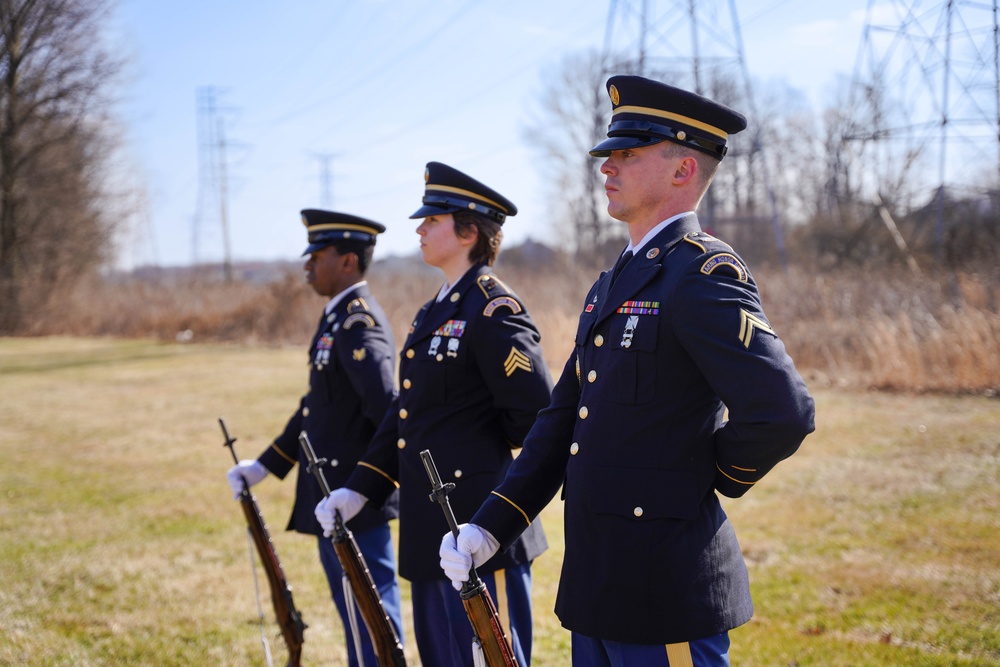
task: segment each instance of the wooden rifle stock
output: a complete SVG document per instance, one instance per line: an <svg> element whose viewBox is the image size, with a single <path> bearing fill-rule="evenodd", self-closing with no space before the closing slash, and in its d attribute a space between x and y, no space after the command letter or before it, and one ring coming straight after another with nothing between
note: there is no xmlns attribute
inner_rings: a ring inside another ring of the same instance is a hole
<svg viewBox="0 0 1000 667"><path fill-rule="evenodd" d="M512 649L501 624L498 612L487 588L473 566L470 570L469 580L463 585L460 595L476 639L483 652L488 667L518 667ZM443 484L431 454L429 450L422 450L420 455L431 485L432 491L429 497L440 504L452 533L457 540L459 533L459 528L447 495L455 488L454 483Z"/></svg>
<svg viewBox="0 0 1000 667"><path fill-rule="evenodd" d="M392 622L385 611L378 589L373 580L364 558L351 532L336 513L332 541L336 555L349 582L363 620L368 630L379 667L405 667L406 663L402 645ZM313 473L325 497L330 496L331 490L321 469L326 460L317 458L307 434L303 430L298 437L309 464L309 471Z"/></svg>
<svg viewBox="0 0 1000 667"><path fill-rule="evenodd" d="M248 487L244 486L240 500L250 533L267 576L276 617L289 653L288 667L299 667L304 636L304 630L307 626L295 606L291 589L284 574L276 551L259 508ZM225 446L229 448L236 463L239 461L234 448L235 438L231 438L222 418L218 419L225 438Z"/></svg>

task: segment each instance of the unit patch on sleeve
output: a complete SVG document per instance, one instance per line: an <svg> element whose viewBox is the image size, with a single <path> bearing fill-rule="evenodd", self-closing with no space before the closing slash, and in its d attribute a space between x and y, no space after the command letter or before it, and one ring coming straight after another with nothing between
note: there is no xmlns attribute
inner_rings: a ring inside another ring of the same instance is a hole
<svg viewBox="0 0 1000 667"><path fill-rule="evenodd" d="M701 272L707 275L710 275L721 267L728 271L734 272L736 276L741 282L748 282L748 274L745 268L739 260L733 255L729 253L721 253L713 256L704 262L701 268Z"/></svg>
<svg viewBox="0 0 1000 667"><path fill-rule="evenodd" d="M483 311L483 315L490 318L498 308L504 307L509 308L512 313L517 314L523 310L517 300L509 296L499 296L489 301Z"/></svg>
<svg viewBox="0 0 1000 667"><path fill-rule="evenodd" d="M527 355L516 348L512 347L510 352L504 363L504 369L508 378L518 369L524 370L530 373L532 369L531 359Z"/></svg>
<svg viewBox="0 0 1000 667"><path fill-rule="evenodd" d="M777 336L777 335L767 322L761 318L741 308L740 315L741 319L739 337L746 348L749 348L755 331L759 329L772 335Z"/></svg>
<svg viewBox="0 0 1000 667"><path fill-rule="evenodd" d="M349 316L343 323L343 329L347 330L351 329L354 325L361 323L366 327L374 327L376 324L374 318L366 312L358 312Z"/></svg>

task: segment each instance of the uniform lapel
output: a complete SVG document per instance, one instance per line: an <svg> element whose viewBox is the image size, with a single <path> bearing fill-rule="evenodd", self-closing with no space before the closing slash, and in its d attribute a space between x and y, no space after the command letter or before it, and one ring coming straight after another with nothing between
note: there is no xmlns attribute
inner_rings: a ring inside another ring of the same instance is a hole
<svg viewBox="0 0 1000 667"><path fill-rule="evenodd" d="M421 312L413 333L409 338L409 345L429 336L443 324L454 317L460 310L460 306L464 293L471 287L478 276L489 271L487 266L481 265L470 268L439 304L432 300ZM456 294L460 298L453 300Z"/></svg>
<svg viewBox="0 0 1000 667"><path fill-rule="evenodd" d="M599 279L605 282L600 289L599 321L615 313L622 303L645 287L658 273L662 268L662 263L671 250L689 232L701 230L696 215L692 214L676 220L661 231L631 259L612 286L610 270Z"/></svg>

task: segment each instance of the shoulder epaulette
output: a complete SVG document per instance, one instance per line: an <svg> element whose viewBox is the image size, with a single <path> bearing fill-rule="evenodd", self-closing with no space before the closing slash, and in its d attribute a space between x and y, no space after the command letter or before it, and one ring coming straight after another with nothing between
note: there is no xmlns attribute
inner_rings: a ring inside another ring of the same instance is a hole
<svg viewBox="0 0 1000 667"><path fill-rule="evenodd" d="M509 287L492 274L485 274L478 277L476 282L479 287L487 298L491 299L498 296L511 294Z"/></svg>
<svg viewBox="0 0 1000 667"><path fill-rule="evenodd" d="M360 297L356 297L348 304L347 309L347 313L350 314L361 311L368 312L368 306L364 299Z"/></svg>
<svg viewBox="0 0 1000 667"><path fill-rule="evenodd" d="M523 308L508 286L493 275L486 274L477 278L477 284L488 300L483 310L483 315L490 318L500 308L508 308L514 315L522 312Z"/></svg>
<svg viewBox="0 0 1000 667"><path fill-rule="evenodd" d="M376 322L368 310L368 306L364 299L360 297L356 297L348 304L347 309L348 316L345 320L342 326L343 330L348 330L357 325L364 327L372 327L376 326Z"/></svg>
<svg viewBox="0 0 1000 667"><path fill-rule="evenodd" d="M743 282L748 282L749 274L743 262L728 244L702 231L693 231L684 236L685 241L697 247L704 253L713 253L702 265L700 269L701 273L711 275L719 270L738 279Z"/></svg>
<svg viewBox="0 0 1000 667"><path fill-rule="evenodd" d="M692 244L698 247L704 252L709 252L709 246L720 246L724 249L732 252L733 250L728 244L702 231L694 231L687 233L684 237L684 241Z"/></svg>

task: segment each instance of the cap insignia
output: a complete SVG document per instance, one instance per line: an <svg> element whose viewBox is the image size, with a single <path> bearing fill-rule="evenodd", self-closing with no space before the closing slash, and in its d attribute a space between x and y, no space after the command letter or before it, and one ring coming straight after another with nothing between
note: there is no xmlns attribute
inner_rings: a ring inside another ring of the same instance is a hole
<svg viewBox="0 0 1000 667"><path fill-rule="evenodd" d="M616 87L612 85L609 90L609 94L613 105L617 106L620 101L620 96L618 91Z"/></svg>
<svg viewBox="0 0 1000 667"><path fill-rule="evenodd" d="M425 182L429 182L429 169L425 169L424 178Z"/></svg>

